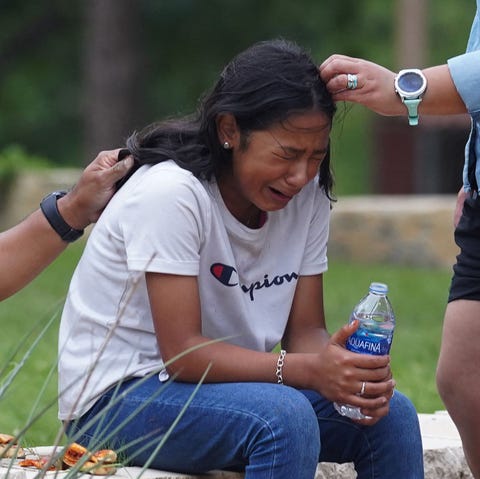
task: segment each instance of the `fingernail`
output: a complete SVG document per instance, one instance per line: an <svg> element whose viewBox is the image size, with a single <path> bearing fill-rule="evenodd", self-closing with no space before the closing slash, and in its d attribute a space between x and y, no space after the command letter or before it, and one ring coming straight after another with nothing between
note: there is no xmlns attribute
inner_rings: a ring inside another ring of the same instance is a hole
<svg viewBox="0 0 480 479"><path fill-rule="evenodd" d="M129 156L123 160L124 164L126 169L128 169L132 167L134 163L134 160L132 156Z"/></svg>

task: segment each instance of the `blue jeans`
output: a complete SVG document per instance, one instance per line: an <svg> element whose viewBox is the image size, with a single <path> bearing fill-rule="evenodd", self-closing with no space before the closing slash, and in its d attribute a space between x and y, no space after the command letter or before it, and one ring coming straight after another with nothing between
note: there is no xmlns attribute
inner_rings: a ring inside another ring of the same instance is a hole
<svg viewBox="0 0 480 479"><path fill-rule="evenodd" d="M420 431L416 412L410 401L398 391L391 399L390 414L372 426L361 426L337 414L332 403L313 391L296 389L282 385L263 383L213 383L201 385L181 418L149 464L152 468L193 474L215 469L245 471L245 479L313 479L318 461L338 462L354 462L359 479L423 479L423 457ZM103 395L91 410L68 427L71 439L93 448L108 447L120 449L129 459L131 465L144 465L181 411L197 385L178 382L163 384L155 376L143 381L139 379L130 380ZM141 412L131 418L136 410Z"/></svg>

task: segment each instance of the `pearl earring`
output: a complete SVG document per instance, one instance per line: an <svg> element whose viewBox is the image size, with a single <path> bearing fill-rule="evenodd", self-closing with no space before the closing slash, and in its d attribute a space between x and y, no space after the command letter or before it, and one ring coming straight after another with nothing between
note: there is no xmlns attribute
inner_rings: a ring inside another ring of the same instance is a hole
<svg viewBox="0 0 480 479"><path fill-rule="evenodd" d="M230 143L227 141L226 140L223 144L223 148L227 150L231 148Z"/></svg>

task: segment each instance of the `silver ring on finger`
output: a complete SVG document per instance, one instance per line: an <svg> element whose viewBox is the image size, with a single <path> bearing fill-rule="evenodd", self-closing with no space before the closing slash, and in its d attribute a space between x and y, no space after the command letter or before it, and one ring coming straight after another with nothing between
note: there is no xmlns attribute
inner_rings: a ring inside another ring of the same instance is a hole
<svg viewBox="0 0 480 479"><path fill-rule="evenodd" d="M357 88L358 84L358 78L356 74L347 74L347 89L353 90Z"/></svg>
<svg viewBox="0 0 480 479"><path fill-rule="evenodd" d="M366 384L365 380L364 382L363 380L361 387L361 389L359 393L359 396L363 396L365 392Z"/></svg>

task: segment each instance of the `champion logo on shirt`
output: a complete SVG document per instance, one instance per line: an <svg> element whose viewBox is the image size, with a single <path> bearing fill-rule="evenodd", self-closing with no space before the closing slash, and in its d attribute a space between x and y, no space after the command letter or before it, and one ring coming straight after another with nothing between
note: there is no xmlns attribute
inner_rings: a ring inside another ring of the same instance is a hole
<svg viewBox="0 0 480 479"><path fill-rule="evenodd" d="M264 288L269 288L273 286L279 286L285 282L290 282L298 279L298 274L294 272L276 276L271 279L267 274L265 274L262 281L256 281L248 285L241 285L241 288L244 293L248 293L251 301L254 301L254 291ZM210 268L212 275L222 284L229 287L236 286L239 284L238 279L238 274L235 268L221 263L214 263Z"/></svg>
<svg viewBox="0 0 480 479"><path fill-rule="evenodd" d="M219 281L226 286L234 286L238 285L238 277L236 269L230 266L219 263L215 263L211 266L210 270L213 276Z"/></svg>

